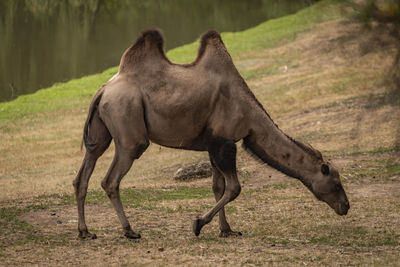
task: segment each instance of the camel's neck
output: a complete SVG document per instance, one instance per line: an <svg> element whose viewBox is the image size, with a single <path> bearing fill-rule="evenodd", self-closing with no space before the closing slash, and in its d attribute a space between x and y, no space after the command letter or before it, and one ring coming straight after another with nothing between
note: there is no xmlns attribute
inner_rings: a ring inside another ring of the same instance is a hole
<svg viewBox="0 0 400 267"><path fill-rule="evenodd" d="M251 134L244 139L244 146L250 150L254 154L269 165L282 172L301 181L308 187L312 184L311 178L313 173L317 172L322 160L321 154L317 151L291 138L284 133L277 127L269 116L265 111L260 111L256 121L251 129Z"/></svg>

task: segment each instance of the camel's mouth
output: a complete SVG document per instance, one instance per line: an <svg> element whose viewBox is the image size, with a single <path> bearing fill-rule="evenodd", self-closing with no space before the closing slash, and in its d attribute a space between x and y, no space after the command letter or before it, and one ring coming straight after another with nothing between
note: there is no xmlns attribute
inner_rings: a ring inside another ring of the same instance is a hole
<svg viewBox="0 0 400 267"><path fill-rule="evenodd" d="M347 215L348 211L350 208L350 206L348 202L344 203L335 203L335 205L333 207L331 206L335 211L338 215L343 216L343 215Z"/></svg>

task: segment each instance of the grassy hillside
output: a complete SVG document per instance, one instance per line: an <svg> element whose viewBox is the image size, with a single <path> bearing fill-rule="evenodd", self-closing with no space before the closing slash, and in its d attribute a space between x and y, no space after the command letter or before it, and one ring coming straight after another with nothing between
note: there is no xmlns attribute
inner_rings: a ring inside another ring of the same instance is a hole
<svg viewBox="0 0 400 267"><path fill-rule="evenodd" d="M287 16L284 20L280 19L270 21L248 30L238 33L222 33L223 39L228 49L234 58L240 58L241 53L277 46L275 45L293 40L298 32L309 29L314 25L322 21L332 19L340 16L336 9L331 7L337 5L334 1L322 1L312 7L299 12L295 15ZM56 110L80 107L87 103L95 91L113 75L118 71L118 67L113 67L100 74L92 75L65 83L58 83L50 88L44 89L32 95L21 96L12 102L0 103L0 122L18 119L24 116L27 116L41 112L51 112ZM197 53L198 41L194 43L177 48L168 52L168 57L173 61L178 63L189 62L195 59Z"/></svg>
<svg viewBox="0 0 400 267"><path fill-rule="evenodd" d="M397 265L400 246L400 226L397 221L400 210L400 92L390 86L385 75L390 67L395 48L390 36L383 36L385 42L376 42L377 33L364 31L363 27L348 20L352 12L339 1L326 0L293 15L269 21L242 32L221 34L239 70L256 96L283 130L297 139L310 143L338 166L351 204L347 217L339 217L325 204L318 201L299 182L255 161L240 149L238 155L239 178L243 187L242 194L227 208L228 218L233 228L243 232L243 238L218 239L218 219L206 226L198 239L191 232L191 220L214 205L210 178L179 183L171 178L179 166L207 159L206 153L166 149L153 144L134 165L122 182L122 198L132 225L143 237L138 243L123 239L118 219L100 185L113 157L112 146L98 162L89 187L87 217L88 227L99 236L99 240L82 242L76 239L77 218L72 183L84 154L79 149L83 125L91 98L95 91L117 71L117 66L98 74L58 84L7 103L0 103L0 209L0 257L5 264L111 264L174 265L178 264L231 265L322 265ZM167 55L175 62L189 62L195 58L198 42L170 50Z"/></svg>

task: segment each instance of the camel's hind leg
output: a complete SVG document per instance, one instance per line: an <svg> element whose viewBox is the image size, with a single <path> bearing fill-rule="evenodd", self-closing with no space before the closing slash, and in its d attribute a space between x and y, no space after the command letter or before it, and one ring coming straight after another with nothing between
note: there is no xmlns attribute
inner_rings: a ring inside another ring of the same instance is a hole
<svg viewBox="0 0 400 267"><path fill-rule="evenodd" d="M209 141L209 153L214 165L223 176L226 182L225 189L222 195L215 206L208 212L194 221L193 226L194 235L199 235L203 226L211 221L214 216L223 209L225 205L236 198L240 193L241 187L237 177L236 168L236 144L232 141L221 138L215 138ZM224 211L221 212L222 219L224 230L228 230L227 225L229 226L226 221ZM216 184L221 185L222 183L220 177ZM218 198L220 193L216 192L216 198ZM230 233L234 233L231 230Z"/></svg>
<svg viewBox="0 0 400 267"><path fill-rule="evenodd" d="M107 129L96 113L93 117L90 125L90 129L89 136L86 138L90 139L90 145L86 147L86 153L79 171L73 183L74 188L77 202L78 214L78 225L79 237L84 238L90 238L95 239L97 235L89 233L85 221L84 207L85 201L88 185L89 180L93 171L97 160L104 152L108 147L111 141L111 136Z"/></svg>
<svg viewBox="0 0 400 267"><path fill-rule="evenodd" d="M130 224L125 214L120 198L119 186L122 179L130 169L134 160L139 158L149 145L143 111L140 101L136 102L133 99L125 109L131 111L130 116L123 116L117 111L112 110L104 116L106 125L110 125L109 129L114 139L115 145L115 155L112 163L106 175L101 184L111 201L121 223L124 231L127 238L140 238L140 234L135 233L131 228Z"/></svg>
<svg viewBox="0 0 400 267"><path fill-rule="evenodd" d="M210 156L211 166L212 164L213 178L213 190L215 198L217 202L221 199L225 191L225 180L222 173L218 170L214 163L214 159ZM227 237L232 235L237 236L243 235L239 232L235 232L231 230L231 228L226 219L225 210L224 206L219 212L219 216L220 236L223 237Z"/></svg>
<svg viewBox="0 0 400 267"><path fill-rule="evenodd" d="M135 233L131 228L130 224L125 214L120 197L120 193L119 189L120 183L122 179L129 170L134 160L140 157L140 156L146 149L149 145L149 142L146 140L129 147L124 147L120 145L116 144L116 149L114 159L106 176L102 182L102 186L105 191L110 199L117 214L126 236L128 238L136 239L141 237L140 234Z"/></svg>

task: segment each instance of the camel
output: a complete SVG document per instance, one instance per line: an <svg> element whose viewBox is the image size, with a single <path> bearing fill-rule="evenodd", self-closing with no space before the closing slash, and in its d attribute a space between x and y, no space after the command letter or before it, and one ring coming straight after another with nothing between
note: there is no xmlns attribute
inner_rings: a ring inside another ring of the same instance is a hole
<svg viewBox="0 0 400 267"><path fill-rule="evenodd" d="M141 33L135 42L124 53L121 59L118 73L97 91L92 100L84 127L83 140L86 150L81 167L73 183L77 200L79 237L95 239L96 235L89 232L85 222L84 205L89 180L97 160L109 146L113 138L115 146L115 153L113 161L101 185L111 201L127 238L136 239L142 236L133 231L124 211L120 198L119 186L122 179L130 169L134 160L139 158L149 145L151 141L160 145L173 148L208 152L212 168L212 188L217 204L205 214L194 219L192 225L194 234L198 236L203 226L209 223L218 212L219 218L220 236L226 237L242 235L232 230L226 219L224 206L235 199L241 192L241 186L238 179L236 165L236 143L241 140L244 147L252 154L270 166L301 181L318 199L325 202L339 215L346 215L350 207L346 194L341 183L338 171L329 161L325 161L319 151L290 137L278 128L264 108L251 91L237 70L218 32L211 30L201 36L197 58L191 64L174 64L166 57L163 46L163 38L160 30L152 29Z"/></svg>

